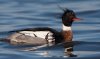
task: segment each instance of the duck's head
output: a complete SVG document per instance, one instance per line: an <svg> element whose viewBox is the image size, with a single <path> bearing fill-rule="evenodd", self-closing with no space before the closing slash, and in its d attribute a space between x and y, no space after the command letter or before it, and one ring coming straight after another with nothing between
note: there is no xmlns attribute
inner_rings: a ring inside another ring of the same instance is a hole
<svg viewBox="0 0 100 59"><path fill-rule="evenodd" d="M65 9L63 14L62 17L62 21L64 26L71 26L74 20L75 21L79 20L81 19L77 18L73 10L67 9Z"/></svg>
<svg viewBox="0 0 100 59"><path fill-rule="evenodd" d="M62 34L63 38L65 42L72 42L73 35L71 30L71 26L73 22L73 21L77 21L81 19L77 18L74 12L74 11L67 9L65 10L64 11L64 12L62 16L63 29Z"/></svg>

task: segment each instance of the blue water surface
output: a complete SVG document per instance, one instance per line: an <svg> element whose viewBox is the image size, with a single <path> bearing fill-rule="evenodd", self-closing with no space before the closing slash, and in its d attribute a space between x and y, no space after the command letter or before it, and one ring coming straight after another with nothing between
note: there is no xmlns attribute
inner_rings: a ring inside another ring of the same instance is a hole
<svg viewBox="0 0 100 59"><path fill-rule="evenodd" d="M23 51L23 48L19 46L14 46L7 43L1 42L0 43L0 59L13 59L11 58L18 59L67 59L90 59L88 58L95 59L99 59L100 57L100 22L100 0L0 0L0 38L3 38L8 36L12 33L9 31L12 31L26 28L43 27L50 27L59 31L63 28L62 27L61 18L60 18L63 12L59 6L57 5L59 5L63 8L68 8L74 10L76 13L77 17L81 18L81 21L75 22L73 24L72 28L74 36L74 37L73 41L77 41L76 44L75 46L74 44L74 49L73 53L77 55L77 57L65 57L64 54L64 49L62 45L53 46L51 47L47 47L34 51Z"/></svg>

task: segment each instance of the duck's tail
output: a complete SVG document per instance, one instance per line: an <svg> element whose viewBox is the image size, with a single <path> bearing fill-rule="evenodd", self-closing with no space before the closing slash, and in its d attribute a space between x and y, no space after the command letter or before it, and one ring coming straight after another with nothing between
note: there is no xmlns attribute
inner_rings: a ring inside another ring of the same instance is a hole
<svg viewBox="0 0 100 59"><path fill-rule="evenodd" d="M0 42L10 42L10 40L5 38L0 38Z"/></svg>

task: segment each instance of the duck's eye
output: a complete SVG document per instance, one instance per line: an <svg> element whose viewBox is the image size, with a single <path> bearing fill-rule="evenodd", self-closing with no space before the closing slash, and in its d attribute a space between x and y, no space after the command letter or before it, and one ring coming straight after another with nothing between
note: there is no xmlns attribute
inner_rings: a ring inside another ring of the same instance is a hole
<svg viewBox="0 0 100 59"><path fill-rule="evenodd" d="M76 16L75 15L72 11L70 15L72 16Z"/></svg>

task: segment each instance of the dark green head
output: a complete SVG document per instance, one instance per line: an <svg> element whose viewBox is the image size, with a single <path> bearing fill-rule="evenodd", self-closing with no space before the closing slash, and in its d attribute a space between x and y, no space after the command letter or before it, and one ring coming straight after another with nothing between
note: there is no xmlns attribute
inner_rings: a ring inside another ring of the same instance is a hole
<svg viewBox="0 0 100 59"><path fill-rule="evenodd" d="M73 10L67 9L65 10L64 11L64 12L62 16L62 21L65 26L71 26L73 22L73 21L78 20L80 19L78 18L77 18Z"/></svg>

